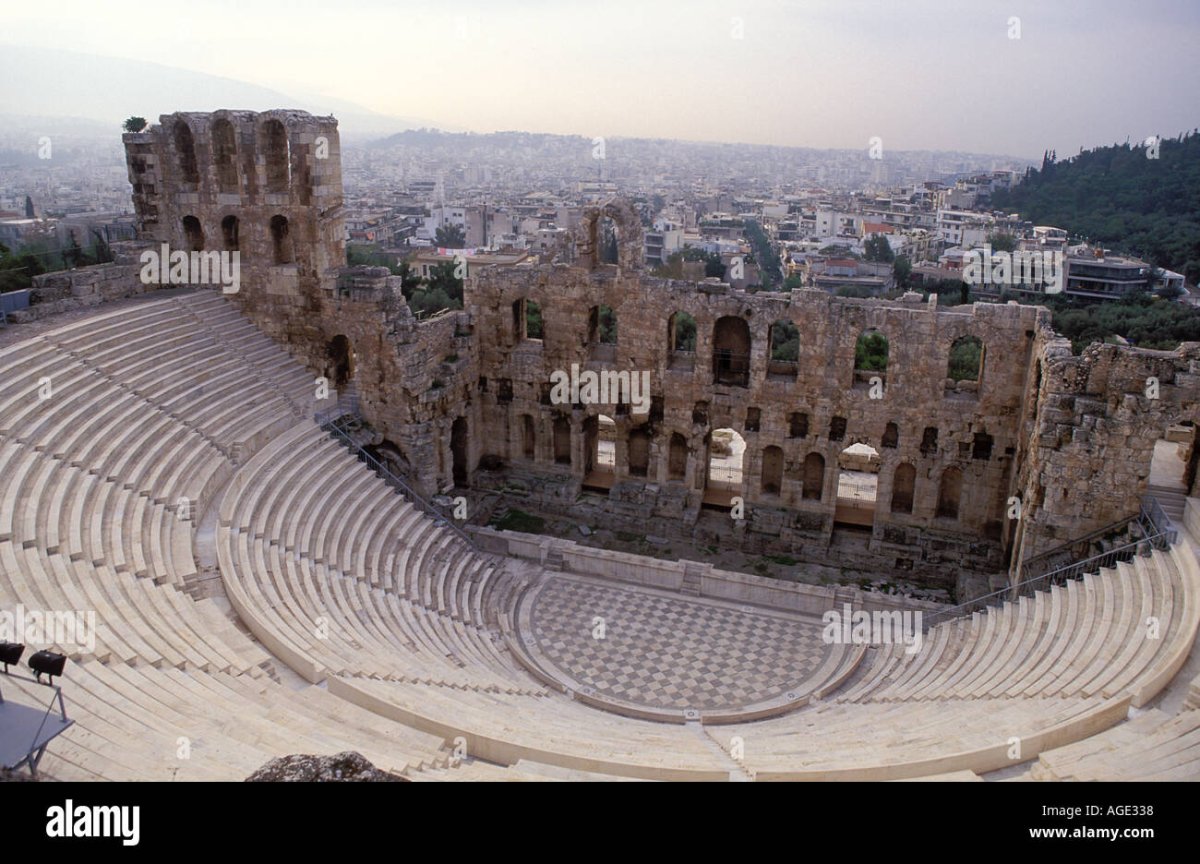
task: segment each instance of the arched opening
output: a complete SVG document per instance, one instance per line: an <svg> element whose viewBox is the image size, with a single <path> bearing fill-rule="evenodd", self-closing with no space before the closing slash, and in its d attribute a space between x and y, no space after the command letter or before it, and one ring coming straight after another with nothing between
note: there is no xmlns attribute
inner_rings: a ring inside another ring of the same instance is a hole
<svg viewBox="0 0 1200 864"><path fill-rule="evenodd" d="M960 470L956 467L949 467L943 472L940 482L936 513L937 518L958 519L961 495L962 475Z"/></svg>
<svg viewBox="0 0 1200 864"><path fill-rule="evenodd" d="M592 306L589 312L588 332L589 354L590 359L604 361L615 361L616 357L617 333L617 318L614 311L607 305Z"/></svg>
<svg viewBox="0 0 1200 864"><path fill-rule="evenodd" d="M239 190L236 137L234 127L229 120L221 118L214 121L211 130L213 158L216 171L219 192L225 194L237 194Z"/></svg>
<svg viewBox="0 0 1200 864"><path fill-rule="evenodd" d="M900 464L894 472L891 505L891 513L912 514L915 485L916 469L912 464L906 462Z"/></svg>
<svg viewBox="0 0 1200 864"><path fill-rule="evenodd" d="M344 335L338 334L327 344L328 371L327 375L335 390L339 391L345 388L353 378L354 372L354 357L349 339Z"/></svg>
<svg viewBox="0 0 1200 864"><path fill-rule="evenodd" d="M694 366L697 330L695 319L689 313L680 311L673 314L670 318L668 324L668 368L686 370L691 370Z"/></svg>
<svg viewBox="0 0 1200 864"><path fill-rule="evenodd" d="M669 447L667 480L682 481L686 479L686 473L688 458L688 447L686 438L681 433L671 433Z"/></svg>
<svg viewBox="0 0 1200 864"><path fill-rule="evenodd" d="M770 328L767 375L768 379L785 380L794 380L798 372L798 359L799 331L793 320L781 319L772 323Z"/></svg>
<svg viewBox="0 0 1200 864"><path fill-rule="evenodd" d="M952 344L950 349L945 382L946 393L969 397L977 396L980 384L984 359L984 346L979 338L967 335L956 339Z"/></svg>
<svg viewBox="0 0 1200 864"><path fill-rule="evenodd" d="M590 489L607 493L615 482L616 427L615 421L610 417L602 414L589 416L583 423L584 443L584 487Z"/></svg>
<svg viewBox="0 0 1200 864"><path fill-rule="evenodd" d="M233 215L228 215L222 219L221 225L223 245L226 251L239 251L239 236L240 224L238 218Z"/></svg>
<svg viewBox="0 0 1200 864"><path fill-rule="evenodd" d="M802 496L803 500L821 501L823 496L825 465L824 457L820 453L812 452L806 456L803 467Z"/></svg>
<svg viewBox="0 0 1200 864"><path fill-rule="evenodd" d="M776 496L781 493L784 461L783 451L780 447L772 445L765 448L762 453L761 490L763 494Z"/></svg>
<svg viewBox="0 0 1200 864"><path fill-rule="evenodd" d="M887 422L881 441L881 446L885 448L894 449L898 447L899 434L897 424L893 422Z"/></svg>
<svg viewBox="0 0 1200 864"><path fill-rule="evenodd" d="M270 232L272 239L274 264L279 265L291 264L294 260L293 244L290 235L289 223L286 217L277 214L270 220Z"/></svg>
<svg viewBox="0 0 1200 864"><path fill-rule="evenodd" d="M745 319L735 316L723 316L715 322L713 334L713 361L714 383L747 387L749 382L751 343L749 326Z"/></svg>
<svg viewBox="0 0 1200 864"><path fill-rule="evenodd" d="M555 416L553 423L553 437L554 459L556 464L571 465L571 426L569 418L560 414Z"/></svg>
<svg viewBox="0 0 1200 864"><path fill-rule="evenodd" d="M205 246L204 232L198 219L195 216L189 215L183 218L182 225L187 250L196 252L203 251Z"/></svg>
<svg viewBox="0 0 1200 864"><path fill-rule="evenodd" d="M522 451L525 459L534 460L536 453L536 440L535 423L534 419L531 415L525 414L522 417L522 430L523 438Z"/></svg>
<svg viewBox="0 0 1200 864"><path fill-rule="evenodd" d="M199 176L193 135L187 123L181 120L174 125L174 141L182 183L192 186L199 185Z"/></svg>
<svg viewBox="0 0 1200 864"><path fill-rule="evenodd" d="M647 477L649 472L651 437L649 431L644 425L630 431L627 443L627 458L630 476Z"/></svg>
<svg viewBox="0 0 1200 864"><path fill-rule="evenodd" d="M882 381L886 381L888 365L889 345L887 338L879 331L873 328L865 331L857 338L855 349L854 386L863 388L871 386L871 378L878 378Z"/></svg>
<svg viewBox="0 0 1200 864"><path fill-rule="evenodd" d="M466 486L469 478L468 461L468 430L466 417L459 417L453 423L451 433L452 475L455 486Z"/></svg>
<svg viewBox="0 0 1200 864"><path fill-rule="evenodd" d="M620 227L614 219L608 216L601 216L597 221L597 231L598 259L600 264L614 266L619 265L620 245Z"/></svg>
<svg viewBox="0 0 1200 864"><path fill-rule="evenodd" d="M723 428L712 431L708 440L708 454L706 478L703 504L719 508L728 508L732 506L732 498L741 495L742 488L745 442L742 436L731 428Z"/></svg>
<svg viewBox="0 0 1200 864"><path fill-rule="evenodd" d="M859 527L871 527L874 522L878 484L878 477L881 464L880 454L872 446L857 442L842 450L838 458L838 482L835 515L835 524Z"/></svg>
<svg viewBox="0 0 1200 864"><path fill-rule="evenodd" d="M290 157L288 136L284 126L279 120L271 119L264 124L262 137L265 151L266 191L270 193L286 193L289 187L290 177Z"/></svg>

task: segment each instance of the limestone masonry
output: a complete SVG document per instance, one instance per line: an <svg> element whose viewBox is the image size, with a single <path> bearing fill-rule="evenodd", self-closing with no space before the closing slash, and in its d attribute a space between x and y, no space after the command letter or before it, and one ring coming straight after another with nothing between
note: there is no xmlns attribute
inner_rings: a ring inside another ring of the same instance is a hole
<svg viewBox="0 0 1200 864"><path fill-rule="evenodd" d="M615 454L606 499L584 496L610 522L700 539L705 495L717 487L709 468L715 429L733 428L746 442L740 487L723 491L744 499L745 520L729 519L717 539L750 550L823 551L840 524L869 528L864 555L913 572L947 575L964 566L992 572L1135 513L1147 488L1153 446L1170 424L1199 421L1200 343L1164 353L1097 343L1075 357L1041 307L981 303L943 310L914 296L900 301L843 299L815 290L749 293L716 281L686 282L654 278L642 272L642 227L632 208L618 199L588 211L568 248L518 266L477 267L466 274L463 310L417 321L386 268L345 267L338 122L297 111L173 113L145 132L123 136L142 244L240 252L242 284L232 298L258 325L339 391L356 390L361 413L429 494L457 487L517 491L532 505L561 510L575 506L598 462L602 414L615 422ZM556 404L550 397L551 375L578 370L649 372L650 411L639 415L624 405ZM845 448L861 442L879 452L875 508L864 519L838 500L838 475ZM946 376L952 345L971 336L983 346L979 380L955 382ZM855 345L870 330L887 337L886 370L855 369ZM790 320L800 332L797 362L770 360L772 323ZM598 225L612 219L620 236L617 264L601 263ZM685 314L695 321L695 348L676 344L677 325ZM527 338L526 315L534 302L542 314L543 339ZM1187 485L1195 492L1196 447L1189 447ZM58 273L41 283L70 295Z"/></svg>

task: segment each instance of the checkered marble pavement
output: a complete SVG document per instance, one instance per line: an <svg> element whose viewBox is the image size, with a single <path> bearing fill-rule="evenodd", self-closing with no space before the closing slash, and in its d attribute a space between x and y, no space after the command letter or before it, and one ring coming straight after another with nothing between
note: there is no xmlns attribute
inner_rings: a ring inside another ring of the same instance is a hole
<svg viewBox="0 0 1200 864"><path fill-rule="evenodd" d="M581 685L593 688L596 695L654 708L708 711L737 710L801 689L834 648L822 643L820 623L740 606L637 587L560 576L540 586L530 608L531 631L524 634L545 661ZM603 638L595 638L599 619L603 619Z"/></svg>

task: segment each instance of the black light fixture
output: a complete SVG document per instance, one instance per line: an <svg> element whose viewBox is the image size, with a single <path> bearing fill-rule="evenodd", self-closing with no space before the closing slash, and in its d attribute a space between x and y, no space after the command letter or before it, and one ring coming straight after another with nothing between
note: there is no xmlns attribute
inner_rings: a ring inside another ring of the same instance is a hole
<svg viewBox="0 0 1200 864"><path fill-rule="evenodd" d="M35 672L38 682L41 683L41 677L44 673L52 679L61 676L65 667L66 655L42 650L32 655L29 660L29 667Z"/></svg>
<svg viewBox="0 0 1200 864"><path fill-rule="evenodd" d="M5 641L0 643L0 664L3 664L5 673L8 673L8 669L9 665L17 665L21 658L25 649L25 645Z"/></svg>

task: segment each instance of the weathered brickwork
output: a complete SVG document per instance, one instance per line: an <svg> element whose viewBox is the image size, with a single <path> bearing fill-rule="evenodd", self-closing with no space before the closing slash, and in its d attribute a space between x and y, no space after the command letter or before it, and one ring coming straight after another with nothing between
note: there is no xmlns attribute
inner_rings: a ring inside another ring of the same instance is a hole
<svg viewBox="0 0 1200 864"><path fill-rule="evenodd" d="M242 288L233 298L263 328L338 389L354 388L363 414L427 493L462 486L514 491L541 508L591 507L617 524L697 539L714 524L703 516L714 430L733 428L745 441L741 482L726 493L744 499L745 520L727 519L717 538L751 551L824 549L840 527L864 529L868 553L880 562L946 577L962 567L999 571L1013 561L1133 513L1145 489L1154 442L1170 422L1196 419L1200 344L1169 353L1095 345L1078 358L1051 332L1049 311L1032 306L984 304L941 309L914 296L898 301L843 299L820 292L748 293L717 281L689 282L655 279L642 272L642 228L631 205L615 200L585 213L568 246L553 261L477 269L466 277L464 309L417 322L386 269L345 266L337 121L293 111L164 114L156 128L124 137L142 239L184 248L230 248L232 224L242 263ZM573 368L650 374L650 411L641 415L628 406L554 403L550 376ZM839 457L852 444L868 444L879 453L875 511L853 511L838 503ZM597 469L600 414L615 420L615 460L606 492L583 494L586 479ZM978 382L948 380L951 347L966 336L979 340L984 354ZM855 345L868 330L886 337L889 357L884 371L855 370ZM800 333L795 363L771 360L772 323L790 321ZM683 312L695 321L694 350L676 350L674 324ZM617 263L604 264L603 220L617 226ZM537 303L543 337L530 339L525 314ZM1162 385L1157 400L1144 395L1151 375ZM1014 499L1021 503L1021 518L1010 518Z"/></svg>

